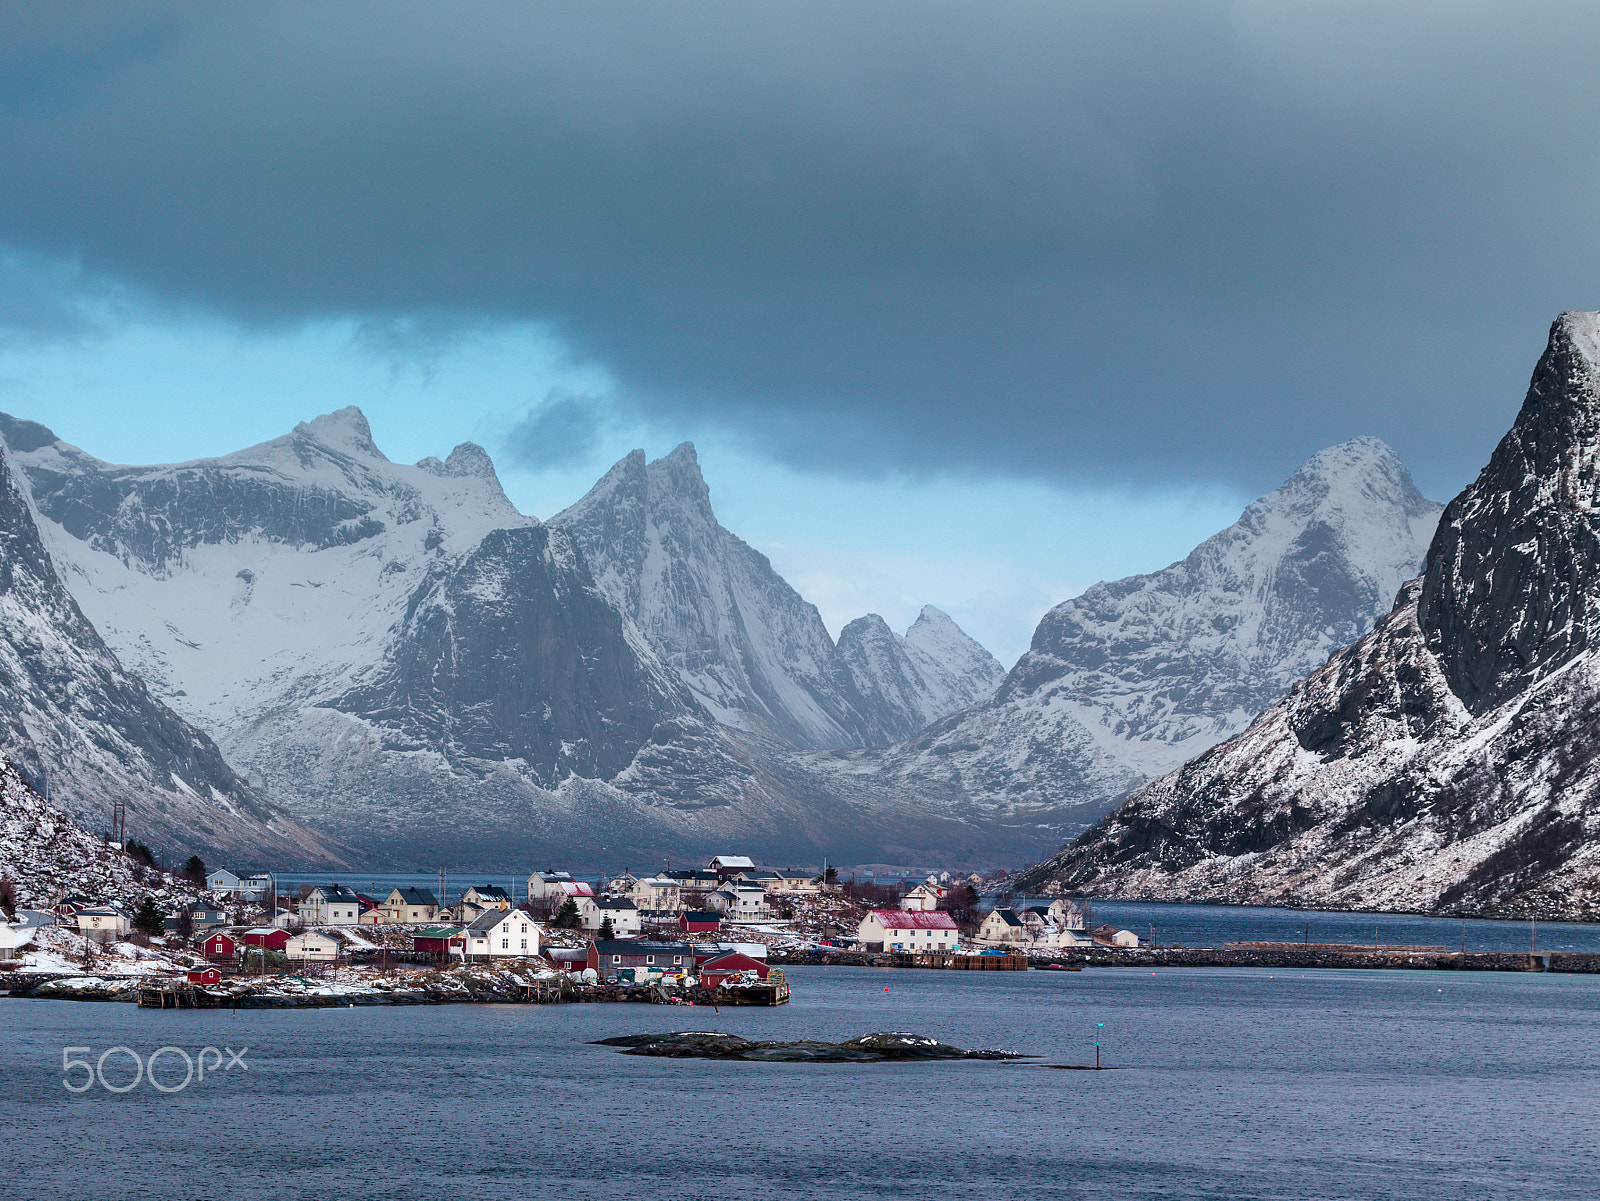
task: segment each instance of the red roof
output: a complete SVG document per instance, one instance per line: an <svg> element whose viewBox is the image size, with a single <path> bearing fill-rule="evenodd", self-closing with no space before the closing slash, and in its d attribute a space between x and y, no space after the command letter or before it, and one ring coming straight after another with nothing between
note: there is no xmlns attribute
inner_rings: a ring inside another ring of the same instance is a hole
<svg viewBox="0 0 1600 1201"><path fill-rule="evenodd" d="M880 910L872 910L871 913L885 929L904 929L909 928L926 929L957 930L957 925L947 912L936 911Z"/></svg>

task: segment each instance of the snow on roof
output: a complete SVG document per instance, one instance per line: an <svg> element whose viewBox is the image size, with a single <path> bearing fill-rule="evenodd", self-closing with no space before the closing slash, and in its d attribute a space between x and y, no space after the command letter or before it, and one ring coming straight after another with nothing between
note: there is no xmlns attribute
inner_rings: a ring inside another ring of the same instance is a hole
<svg viewBox="0 0 1600 1201"><path fill-rule="evenodd" d="M954 930L958 927L948 913L937 911L873 910L869 912L885 929L903 929L908 928Z"/></svg>
<svg viewBox="0 0 1600 1201"><path fill-rule="evenodd" d="M719 866L724 869L737 868L754 868L755 866L752 859L746 856L733 856L719 855L712 860L712 866Z"/></svg>

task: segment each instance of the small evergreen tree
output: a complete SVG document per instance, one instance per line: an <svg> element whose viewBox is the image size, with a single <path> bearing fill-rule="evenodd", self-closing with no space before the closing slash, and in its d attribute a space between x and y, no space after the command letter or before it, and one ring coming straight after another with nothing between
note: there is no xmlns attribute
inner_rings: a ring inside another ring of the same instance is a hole
<svg viewBox="0 0 1600 1201"><path fill-rule="evenodd" d="M165 915L152 896L147 895L134 915L133 925L136 930L147 935L156 936L163 932Z"/></svg>
<svg viewBox="0 0 1600 1201"><path fill-rule="evenodd" d="M559 928L568 929L576 929L580 924L581 920L575 900L569 896L557 913L553 923Z"/></svg>
<svg viewBox="0 0 1600 1201"><path fill-rule="evenodd" d="M131 858L147 867L156 867L154 854L149 846L137 840L130 839L124 844L125 853Z"/></svg>
<svg viewBox="0 0 1600 1201"><path fill-rule="evenodd" d="M615 929L611 918L608 914L603 920L598 933L598 939L610 941L615 938Z"/></svg>
<svg viewBox="0 0 1600 1201"><path fill-rule="evenodd" d="M207 873L205 863L198 854L192 854L183 866L181 874L183 878L197 885L205 885Z"/></svg>

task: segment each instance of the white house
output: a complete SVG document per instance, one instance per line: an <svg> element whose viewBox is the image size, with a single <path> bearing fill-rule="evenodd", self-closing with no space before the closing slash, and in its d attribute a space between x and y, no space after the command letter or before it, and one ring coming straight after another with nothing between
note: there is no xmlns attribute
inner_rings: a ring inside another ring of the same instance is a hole
<svg viewBox="0 0 1600 1201"><path fill-rule="evenodd" d="M816 881L812 874L788 869L771 871L771 881L765 885L769 894L774 893L796 895L818 895L823 890L820 882Z"/></svg>
<svg viewBox="0 0 1600 1201"><path fill-rule="evenodd" d="M326 887L315 887L300 902L299 915L304 925L356 925L361 918L361 904L355 892L341 885L331 884Z"/></svg>
<svg viewBox="0 0 1600 1201"><path fill-rule="evenodd" d="M328 962L337 960L344 945L342 940L332 934L319 931L306 931L290 936L285 945L284 952L289 961Z"/></svg>
<svg viewBox="0 0 1600 1201"><path fill-rule="evenodd" d="M959 950L959 932L955 921L946 913L938 911L889 910L872 910L859 922L857 937L859 945L865 951L952 952Z"/></svg>
<svg viewBox="0 0 1600 1201"><path fill-rule="evenodd" d="M607 918L611 920L613 936L618 939L636 936L642 930L642 921L639 910L632 900L624 897L607 896L596 898L591 896L576 899L584 930L599 932Z"/></svg>
<svg viewBox="0 0 1600 1201"><path fill-rule="evenodd" d="M906 893L901 900L901 908L905 910L926 911L936 910L946 890L938 885L923 883Z"/></svg>
<svg viewBox="0 0 1600 1201"><path fill-rule="evenodd" d="M978 930L976 937L978 942L991 946L1024 946L1032 943L1032 938L1020 916L1010 908L996 908L985 917Z"/></svg>
<svg viewBox="0 0 1600 1201"><path fill-rule="evenodd" d="M540 927L525 911L513 909L490 909L466 926L464 933L464 952L468 958L530 958L538 955L540 947Z"/></svg>
<svg viewBox="0 0 1600 1201"><path fill-rule="evenodd" d="M639 910L655 912L677 912L683 908L680 885L677 880L661 875L638 880L628 894Z"/></svg>
<svg viewBox="0 0 1600 1201"><path fill-rule="evenodd" d="M18 959L20 950L32 941L39 928L38 926L26 924L14 925L8 922L0 921L0 959Z"/></svg>
<svg viewBox="0 0 1600 1201"><path fill-rule="evenodd" d="M1058 926L1072 930L1082 930L1085 926L1085 911L1082 904L1062 898L1053 901L1046 911Z"/></svg>
<svg viewBox="0 0 1600 1201"><path fill-rule="evenodd" d="M708 897L706 903L709 910L722 914L726 921L763 921L772 918L772 912L767 903L765 891L758 885L739 880L730 880Z"/></svg>
<svg viewBox="0 0 1600 1201"><path fill-rule="evenodd" d="M513 900L506 890L494 885L471 886L461 897L462 903L474 906L480 910L496 909L505 910L512 908Z"/></svg>
<svg viewBox="0 0 1600 1201"><path fill-rule="evenodd" d="M438 901L431 890L418 888L395 888L378 908L388 915L388 920L397 923L430 923L439 920L440 909Z"/></svg>
<svg viewBox="0 0 1600 1201"><path fill-rule="evenodd" d="M78 931L82 934L103 941L125 938L131 930L131 922L128 914L115 906L87 908L75 914Z"/></svg>
<svg viewBox="0 0 1600 1201"><path fill-rule="evenodd" d="M247 899L258 899L266 896L272 886L270 875L259 873L242 877L226 869L220 869L206 876L206 885L208 889Z"/></svg>
<svg viewBox="0 0 1600 1201"><path fill-rule="evenodd" d="M533 872L527 879L527 897L532 900L538 900L564 893L561 886L575 883L574 877L568 872L553 871Z"/></svg>

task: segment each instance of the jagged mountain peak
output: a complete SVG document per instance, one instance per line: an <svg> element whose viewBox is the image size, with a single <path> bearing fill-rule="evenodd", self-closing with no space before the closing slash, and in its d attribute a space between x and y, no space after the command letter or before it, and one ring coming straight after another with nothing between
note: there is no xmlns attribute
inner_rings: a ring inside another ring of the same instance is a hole
<svg viewBox="0 0 1600 1201"><path fill-rule="evenodd" d="M1600 642L1600 516L1594 509L1600 494L1600 314L1569 312L1556 319L1517 417L1476 480L1447 507L1430 551L1418 612L1418 621L1454 692L1475 715L1486 712Z"/></svg>
<svg viewBox="0 0 1600 1201"><path fill-rule="evenodd" d="M332 449L388 461L373 441L369 423L359 407L352 405L297 424L292 432L295 436L312 439Z"/></svg>

